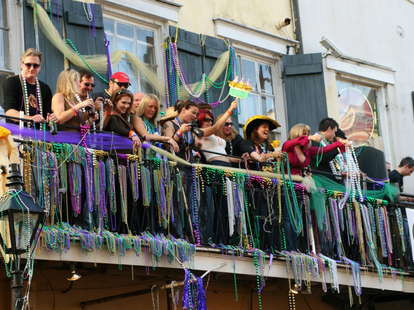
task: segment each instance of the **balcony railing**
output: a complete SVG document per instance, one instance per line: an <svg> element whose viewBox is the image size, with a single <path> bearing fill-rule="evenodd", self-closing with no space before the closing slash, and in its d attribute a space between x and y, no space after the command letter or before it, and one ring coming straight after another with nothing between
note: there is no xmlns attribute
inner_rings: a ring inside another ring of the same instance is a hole
<svg viewBox="0 0 414 310"><path fill-rule="evenodd" d="M107 250L112 255L127 256L129 251L140 256L143 247L151 255L153 264L157 265L163 256L175 264L191 263L196 249L202 251L208 249L226 254L252 257L255 263L257 276L264 275L264 261L271 263L278 258L284 259L288 267L288 275L296 280L298 285L305 283L307 276L323 278L335 288L334 273L341 264L350 266L353 272L353 283L359 295L361 268L377 271L380 281L386 274L411 271L412 265L411 244L404 208L390 202L384 190L363 193L367 196L344 199L343 193L331 188L321 188L310 194L298 179L281 174L188 163L161 149L151 146L134 154L119 153L131 147L129 140L109 134L86 133L83 137L73 133L60 133L54 136L38 130L19 128L15 125L6 124L21 145L20 150L23 163L25 189L49 212L41 243L45 248L65 254L77 243L87 252ZM275 165L274 171L285 171L280 166ZM327 272L332 275L327 281Z"/></svg>

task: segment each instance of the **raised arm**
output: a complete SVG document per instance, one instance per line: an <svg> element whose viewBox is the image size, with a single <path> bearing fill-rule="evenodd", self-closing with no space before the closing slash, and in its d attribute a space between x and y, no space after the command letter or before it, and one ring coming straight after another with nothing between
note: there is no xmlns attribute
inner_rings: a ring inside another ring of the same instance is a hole
<svg viewBox="0 0 414 310"><path fill-rule="evenodd" d="M299 146L303 147L309 144L309 137L307 136L301 136L294 139L289 140L285 141L282 147L282 150L285 152L289 152L294 150L295 146Z"/></svg>
<svg viewBox="0 0 414 310"><path fill-rule="evenodd" d="M233 101L230 106L224 114L218 119L216 121L214 125L210 127L204 128L200 128L203 132L204 133L204 137L207 137L218 132L224 125L225 121L231 116L233 112L237 107L237 101Z"/></svg>

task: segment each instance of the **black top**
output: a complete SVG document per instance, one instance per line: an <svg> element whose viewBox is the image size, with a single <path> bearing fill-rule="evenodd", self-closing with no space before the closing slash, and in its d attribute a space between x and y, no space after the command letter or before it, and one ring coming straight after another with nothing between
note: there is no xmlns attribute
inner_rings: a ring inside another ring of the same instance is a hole
<svg viewBox="0 0 414 310"><path fill-rule="evenodd" d="M329 163L339 154L339 152L337 148L327 153L322 153L322 152L318 155L313 157L311 162L312 172L318 174L318 173L333 179L333 181L337 179L333 176L331 168ZM317 147L322 146L318 143L312 140L312 146L316 146Z"/></svg>
<svg viewBox="0 0 414 310"><path fill-rule="evenodd" d="M226 141L226 153L230 155L241 157L244 152L245 154L244 150L245 146L244 147L245 142L242 137L238 134L237 134L234 139L233 139L230 141Z"/></svg>
<svg viewBox="0 0 414 310"><path fill-rule="evenodd" d="M131 124L126 120L123 116L114 114L115 115L111 115L107 124L104 129L106 131L110 131L118 134L124 136L128 137L129 133L132 128Z"/></svg>
<svg viewBox="0 0 414 310"><path fill-rule="evenodd" d="M256 145L250 140L244 140L242 144L241 143L241 148L242 154L247 153L249 154L256 151L259 154L273 152L274 150L272 146L266 143L264 143L256 147ZM249 164L249 169L254 170L261 170L262 168L263 167L268 165L268 163L262 163L254 161L250 161Z"/></svg>
<svg viewBox="0 0 414 310"><path fill-rule="evenodd" d="M25 111L23 91L19 75L15 75L8 78L3 82L3 92L4 96L3 105L4 111L6 112L11 109L14 109L18 111ZM42 100L43 117L46 118L48 113L51 113L51 107L52 93L48 85L41 81L39 81ZM26 81L28 96L33 95L37 100L36 88L36 84L31 84ZM40 113L36 102L36 105L29 105L29 115L35 115Z"/></svg>
<svg viewBox="0 0 414 310"><path fill-rule="evenodd" d="M394 183L398 183L400 191L401 192L403 192L403 175L402 175L396 170L394 170L389 173L389 180L391 184Z"/></svg>

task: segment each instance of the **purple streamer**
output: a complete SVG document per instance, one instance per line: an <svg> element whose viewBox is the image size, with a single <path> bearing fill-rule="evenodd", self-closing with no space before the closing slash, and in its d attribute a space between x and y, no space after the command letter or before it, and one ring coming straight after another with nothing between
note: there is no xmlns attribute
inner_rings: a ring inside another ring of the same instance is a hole
<svg viewBox="0 0 414 310"><path fill-rule="evenodd" d="M109 81L112 75L112 68L111 61L110 50L109 48L110 42L107 38L106 34L104 33L105 50L106 54L107 62L107 76Z"/></svg>
<svg viewBox="0 0 414 310"><path fill-rule="evenodd" d="M197 277L197 287L198 291L197 298L197 310L207 310L206 299L206 293L203 284L203 280L200 276L198 279Z"/></svg>
<svg viewBox="0 0 414 310"><path fill-rule="evenodd" d="M126 137L123 137L113 133L105 132L103 133L90 133L85 136L85 141L88 147L99 150L109 151L115 149L132 150L132 141ZM64 131L59 131L57 135L51 135L47 130L42 138L45 142L56 143L78 144L81 140L81 136L80 132ZM38 132L31 128L19 128L19 125L8 123L2 123L1 126L10 130L12 134L18 138L37 140L39 141Z"/></svg>

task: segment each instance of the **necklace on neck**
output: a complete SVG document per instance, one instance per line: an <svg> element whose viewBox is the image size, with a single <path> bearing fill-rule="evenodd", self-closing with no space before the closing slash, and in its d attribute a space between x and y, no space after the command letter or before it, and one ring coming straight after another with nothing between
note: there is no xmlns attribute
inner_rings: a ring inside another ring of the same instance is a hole
<svg viewBox="0 0 414 310"><path fill-rule="evenodd" d="M27 86L27 82L25 78L21 75L20 74L20 78L23 90L23 96L25 112L25 115L28 116L30 115L30 107L29 96ZM36 112L40 112L38 113L43 116L43 109L41 93L40 85L39 81L36 76L35 82L36 86L36 108Z"/></svg>

